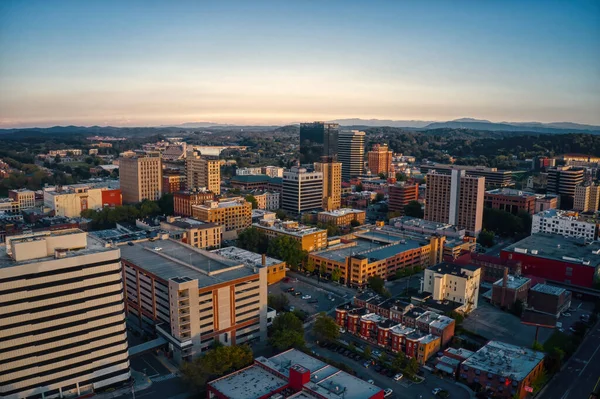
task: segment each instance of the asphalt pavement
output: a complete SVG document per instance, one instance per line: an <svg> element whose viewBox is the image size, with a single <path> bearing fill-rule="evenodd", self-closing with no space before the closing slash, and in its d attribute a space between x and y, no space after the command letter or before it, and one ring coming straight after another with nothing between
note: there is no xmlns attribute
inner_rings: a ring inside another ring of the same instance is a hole
<svg viewBox="0 0 600 399"><path fill-rule="evenodd" d="M542 392L541 399L587 399L596 385L600 386L600 323L596 323L595 327L590 331L576 352L563 367L561 371L554 377Z"/></svg>

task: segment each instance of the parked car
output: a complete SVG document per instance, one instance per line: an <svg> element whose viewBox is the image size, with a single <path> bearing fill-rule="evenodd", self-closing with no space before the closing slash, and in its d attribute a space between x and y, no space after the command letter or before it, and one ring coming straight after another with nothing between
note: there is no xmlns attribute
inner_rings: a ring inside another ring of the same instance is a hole
<svg viewBox="0 0 600 399"><path fill-rule="evenodd" d="M566 317L571 317L571 313L565 312L567 313L563 313L563 316Z"/></svg>
<svg viewBox="0 0 600 399"><path fill-rule="evenodd" d="M292 312L296 309L295 308L294 306L290 306L289 309L290 312Z"/></svg>
<svg viewBox="0 0 600 399"><path fill-rule="evenodd" d="M295 296L301 296L302 294L302 292L298 291L296 291L292 294Z"/></svg>
<svg viewBox="0 0 600 399"><path fill-rule="evenodd" d="M403 378L403 374L401 373L397 373L399 374L394 375L393 379L396 381L398 381L402 379Z"/></svg>
<svg viewBox="0 0 600 399"><path fill-rule="evenodd" d="M432 394L435 395L439 394L438 393L442 391L442 389L440 388L435 388L432 390Z"/></svg>
<svg viewBox="0 0 600 399"><path fill-rule="evenodd" d="M390 396L393 392L393 390L389 388L388 388L384 390L384 397L386 397Z"/></svg>
<svg viewBox="0 0 600 399"><path fill-rule="evenodd" d="M307 300L312 298L311 295L305 294L307 295L303 295L301 298L304 300Z"/></svg>
<svg viewBox="0 0 600 399"><path fill-rule="evenodd" d="M346 330L342 327L340 327L340 333L342 333L342 334L346 332Z"/></svg>
<svg viewBox="0 0 600 399"><path fill-rule="evenodd" d="M291 292L295 291L295 288L294 287L290 287L286 289L286 292Z"/></svg>
<svg viewBox="0 0 600 399"><path fill-rule="evenodd" d="M371 366L371 362L370 361L366 361L363 363L363 367L368 368Z"/></svg>

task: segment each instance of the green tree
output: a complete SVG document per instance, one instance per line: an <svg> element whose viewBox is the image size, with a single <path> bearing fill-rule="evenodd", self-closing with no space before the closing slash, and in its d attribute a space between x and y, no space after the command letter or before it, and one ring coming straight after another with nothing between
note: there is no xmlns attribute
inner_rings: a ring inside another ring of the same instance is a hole
<svg viewBox="0 0 600 399"><path fill-rule="evenodd" d="M291 330L296 331L303 331L303 326L301 320L297 316L290 312L284 312L277 315L273 321L272 329L275 331Z"/></svg>
<svg viewBox="0 0 600 399"><path fill-rule="evenodd" d="M384 363L384 364L388 362L388 356L386 352L382 352L380 356L379 357L380 362Z"/></svg>
<svg viewBox="0 0 600 399"><path fill-rule="evenodd" d="M254 227L250 227L238 233L238 237L236 242L238 247L259 253L266 253L269 245L269 241L267 236L260 230Z"/></svg>
<svg viewBox="0 0 600 399"><path fill-rule="evenodd" d="M363 191L363 187L362 183L358 183L360 184L355 185L354 191L357 192L361 192Z"/></svg>
<svg viewBox="0 0 600 399"><path fill-rule="evenodd" d="M289 300L287 296L282 293L281 293L277 295L272 294L268 295L267 300L268 298L268 306L274 309L278 312L281 312L288 308L289 302Z"/></svg>
<svg viewBox="0 0 600 399"><path fill-rule="evenodd" d="M276 316L273 321L272 330L273 332L270 339L270 344L279 350L284 350L292 347L299 348L303 348L305 343L304 338L304 332L302 322L294 313L289 312L285 312Z"/></svg>
<svg viewBox="0 0 600 399"><path fill-rule="evenodd" d="M315 269L315 263L314 259L309 257L304 267L305 270L310 273L313 273Z"/></svg>
<svg viewBox="0 0 600 399"><path fill-rule="evenodd" d="M424 214L421 205L418 201L410 201L404 208L404 215L409 216L417 218L423 218Z"/></svg>
<svg viewBox="0 0 600 399"><path fill-rule="evenodd" d="M494 244L495 236L494 232L490 231L488 231L484 229L480 233L477 239L477 242L481 244L482 246L487 247L492 247Z"/></svg>
<svg viewBox="0 0 600 399"><path fill-rule="evenodd" d="M342 275L342 273L339 267L337 265L332 271L331 281L339 282L340 279Z"/></svg>
<svg viewBox="0 0 600 399"><path fill-rule="evenodd" d="M61 162L61 158L60 155L57 154L54 159L55 163L57 164Z"/></svg>
<svg viewBox="0 0 600 399"><path fill-rule="evenodd" d="M374 201L375 203L380 202L385 200L385 195L382 193L377 193Z"/></svg>
<svg viewBox="0 0 600 399"><path fill-rule="evenodd" d="M285 210L281 209L277 209L279 210L276 210L276 218L281 220L285 220L289 217L288 216Z"/></svg>
<svg viewBox="0 0 600 399"><path fill-rule="evenodd" d="M544 349L543 345L539 342L538 341L534 341L534 343L532 345L532 349L536 351L543 351Z"/></svg>
<svg viewBox="0 0 600 399"><path fill-rule="evenodd" d="M378 175L380 179L386 179L387 177L385 173L381 172Z"/></svg>
<svg viewBox="0 0 600 399"><path fill-rule="evenodd" d="M408 180L408 177L404 173L398 172L396 174L396 180L399 182Z"/></svg>
<svg viewBox="0 0 600 399"><path fill-rule="evenodd" d="M319 276L321 276L325 275L327 271L325 263L322 262L319 267Z"/></svg>
<svg viewBox="0 0 600 399"><path fill-rule="evenodd" d="M329 342L334 341L338 339L340 334L340 330L334 319L323 312L322 312L317 315L313 327L313 332L319 341L325 341Z"/></svg>
<svg viewBox="0 0 600 399"><path fill-rule="evenodd" d="M291 237L287 236L280 236L269 241L267 252L268 255L285 261L289 267L296 269L308 258L308 252L303 250L300 243Z"/></svg>
<svg viewBox="0 0 600 399"><path fill-rule="evenodd" d="M160 212L160 208L158 204L156 202L145 199L141 202L140 207L140 217L145 217L158 215Z"/></svg>
<svg viewBox="0 0 600 399"><path fill-rule="evenodd" d="M256 199L252 194L247 194L245 198L246 201L251 203L252 205L252 209L257 209L258 207L258 203Z"/></svg>
<svg viewBox="0 0 600 399"><path fill-rule="evenodd" d="M91 157L86 157L85 160L86 163L91 165L94 161L95 160Z"/></svg>
<svg viewBox="0 0 600 399"><path fill-rule="evenodd" d="M385 296L390 296L389 292L385 289L385 282L380 276L376 275L368 278L367 282L370 289L379 294Z"/></svg>
<svg viewBox="0 0 600 399"><path fill-rule="evenodd" d="M370 359L372 355L372 351L370 347L371 346L366 346L363 351L363 354L365 358Z"/></svg>
<svg viewBox="0 0 600 399"><path fill-rule="evenodd" d="M404 370L404 374L411 377L415 375L418 371L419 367L418 363L415 357L411 357L407 362L405 367Z"/></svg>
<svg viewBox="0 0 600 399"><path fill-rule="evenodd" d="M164 215L170 216L174 214L174 197L172 193L165 193L157 202L157 203L160 209L160 213Z"/></svg>
<svg viewBox="0 0 600 399"><path fill-rule="evenodd" d="M392 361L391 366L392 370L395 372L400 372L406 365L406 356L404 352L400 351L396 353L396 355Z"/></svg>

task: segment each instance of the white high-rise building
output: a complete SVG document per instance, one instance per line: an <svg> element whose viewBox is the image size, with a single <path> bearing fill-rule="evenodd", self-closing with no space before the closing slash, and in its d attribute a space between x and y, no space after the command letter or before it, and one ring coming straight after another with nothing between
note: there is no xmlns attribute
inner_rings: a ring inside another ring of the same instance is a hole
<svg viewBox="0 0 600 399"><path fill-rule="evenodd" d="M551 209L533 215L532 220L532 234L539 233L546 233L559 235L567 237L579 237L591 240L595 240L597 236L597 224L593 221L588 221L580 218L577 212L567 211L563 211L555 209Z"/></svg>
<svg viewBox="0 0 600 399"><path fill-rule="evenodd" d="M310 172L304 168L294 167L289 171L284 172L283 181L283 191L281 203L282 209L295 213L300 213L321 208L323 200L323 172Z"/></svg>

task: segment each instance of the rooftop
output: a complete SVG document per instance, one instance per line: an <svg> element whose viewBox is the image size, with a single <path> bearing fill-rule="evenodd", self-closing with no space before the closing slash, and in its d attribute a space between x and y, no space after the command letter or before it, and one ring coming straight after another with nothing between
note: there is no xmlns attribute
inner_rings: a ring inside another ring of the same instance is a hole
<svg viewBox="0 0 600 399"><path fill-rule="evenodd" d="M385 318L375 313L369 313L367 314L362 316L361 319L364 321L371 321L375 323L377 323L381 322L385 320Z"/></svg>
<svg viewBox="0 0 600 399"><path fill-rule="evenodd" d="M236 247L231 246L211 251L228 259L238 262L242 262L248 266L253 267L262 267L262 256L261 254L250 251ZM282 263L284 261L270 257L265 257L265 266L272 266L277 265Z"/></svg>
<svg viewBox="0 0 600 399"><path fill-rule="evenodd" d="M454 263L444 262L441 263L428 267L428 270L431 270L437 273L446 274L458 275L463 276L465 275L464 270L473 272L481 268L475 265L459 265Z"/></svg>
<svg viewBox="0 0 600 399"><path fill-rule="evenodd" d="M600 242L596 241L588 242L581 238L564 237L559 235L544 233L536 233L526 238L503 249L503 251L530 255L537 257L568 262L578 264L587 265L594 268L600 265Z"/></svg>
<svg viewBox="0 0 600 399"><path fill-rule="evenodd" d="M451 318L443 315L440 315L437 319L433 320L430 324L430 328L431 327L442 330L454 322L454 319Z"/></svg>
<svg viewBox="0 0 600 399"><path fill-rule="evenodd" d="M210 228L217 225L213 223L206 223L196 219L185 217L180 217L182 218L177 218L171 221L167 220L162 222L163 223L184 229Z"/></svg>
<svg viewBox="0 0 600 399"><path fill-rule="evenodd" d="M564 288L557 287L545 284L537 284L530 290L534 291L549 294L557 296L562 294L562 293L566 291Z"/></svg>
<svg viewBox="0 0 600 399"><path fill-rule="evenodd" d="M344 216L350 214L356 214L365 213L365 210L361 210L348 208L343 208L335 210L319 212L319 215L326 215L336 217Z"/></svg>
<svg viewBox="0 0 600 399"><path fill-rule="evenodd" d="M389 223L391 226L409 228L413 230L421 229L424 231L438 233L444 235L465 235L465 230L459 228L452 224L436 222L408 216L402 216L390 219Z"/></svg>
<svg viewBox="0 0 600 399"><path fill-rule="evenodd" d="M410 327L400 324L397 325L392 327L390 331L394 334L399 335L408 335L417 330L413 329L415 328Z"/></svg>
<svg viewBox="0 0 600 399"><path fill-rule="evenodd" d="M507 278L507 288L512 289L517 289L521 287L531 281L531 279L525 277L509 275ZM496 286L503 286L503 279L500 279L493 284Z"/></svg>
<svg viewBox="0 0 600 399"><path fill-rule="evenodd" d="M508 188L497 188L499 189L488 190L485 192L486 194L499 195L509 196L522 197L537 197L537 194L530 192L519 190Z"/></svg>
<svg viewBox="0 0 600 399"><path fill-rule="evenodd" d="M471 357L475 352L473 352L463 348L455 348L449 347L451 348L446 349L445 353L446 352L453 355L461 357L466 359L467 358Z"/></svg>
<svg viewBox="0 0 600 399"><path fill-rule="evenodd" d="M198 280L198 287L205 287L253 275L258 273L240 262L236 262L216 254L190 246L174 240L168 240L145 241L129 245L120 246L122 259L130 262L144 269L165 280L173 279L179 277L186 277Z"/></svg>
<svg viewBox="0 0 600 399"><path fill-rule="evenodd" d="M521 347L497 341L489 341L487 344L466 360L463 363L463 367L471 367L482 371L518 381L522 381L544 358L545 354L525 347Z"/></svg>
<svg viewBox="0 0 600 399"><path fill-rule="evenodd" d="M249 183L268 182L272 179L269 176L261 174L257 174L259 175L236 175L231 177L231 181L234 182Z"/></svg>
<svg viewBox="0 0 600 399"><path fill-rule="evenodd" d="M325 232L325 230L315 227L311 227L299 224L296 222L282 221L278 219L264 219L257 223L253 223L253 226L259 228L283 233L296 236L303 236L318 233Z"/></svg>
<svg viewBox="0 0 600 399"><path fill-rule="evenodd" d="M288 381L279 377L265 369L253 365L244 369L221 378L210 382L210 385L229 398L252 399L257 399L262 397L287 385Z"/></svg>
<svg viewBox="0 0 600 399"><path fill-rule="evenodd" d="M435 341L441 339L439 338L441 337L430 334L427 334L419 339L419 341L423 344L427 344Z"/></svg>

